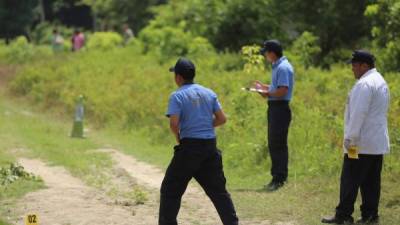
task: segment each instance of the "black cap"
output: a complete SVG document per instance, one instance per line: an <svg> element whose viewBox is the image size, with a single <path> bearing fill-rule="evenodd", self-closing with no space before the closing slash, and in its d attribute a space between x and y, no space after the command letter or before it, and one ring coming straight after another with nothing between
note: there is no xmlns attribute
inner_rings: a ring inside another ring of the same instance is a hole
<svg viewBox="0 0 400 225"><path fill-rule="evenodd" d="M278 56L282 56L283 49L282 46L279 41L275 40L268 40L263 43L263 46L260 51L260 54L263 55L266 53L264 52L273 52Z"/></svg>
<svg viewBox="0 0 400 225"><path fill-rule="evenodd" d="M347 63L351 64L352 63L365 63L371 66L374 66L375 62L375 58L374 55L369 52L365 50L355 50L352 54L352 58L347 61Z"/></svg>
<svg viewBox="0 0 400 225"><path fill-rule="evenodd" d="M175 72L175 74L179 74L180 75L186 80L191 80L194 78L195 74L195 66L190 60L183 58L179 58L175 65L175 66L170 68L169 71L171 72Z"/></svg>

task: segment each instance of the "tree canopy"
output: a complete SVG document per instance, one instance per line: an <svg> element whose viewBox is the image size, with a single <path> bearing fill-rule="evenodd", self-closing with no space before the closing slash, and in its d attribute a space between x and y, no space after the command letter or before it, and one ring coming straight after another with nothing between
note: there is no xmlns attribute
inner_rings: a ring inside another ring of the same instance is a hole
<svg viewBox="0 0 400 225"><path fill-rule="evenodd" d="M236 0L144 0L29 0L16 2L9 0L0 0L0 38L11 38L21 34L27 34L38 22L39 18L38 13L47 11L39 9L50 5L53 15L64 8L70 8L86 6L91 9L87 12L94 20L91 30L109 30L120 31L123 24L127 24L137 33L146 32L142 37L148 38L150 34L169 29L173 34L196 38L197 37L205 38L216 49L220 51L239 51L244 45L255 44L260 44L267 39L278 39L286 46L292 46L299 37L314 45L312 50L306 48L306 52L313 52L317 57L308 58L306 62L316 65L325 66L341 59L342 49L371 48L376 49L387 57L400 56L400 49L397 45L400 28L400 2L396 0L356 0L352 1L342 0L256 0L252 1ZM391 63L390 70L394 70L400 68L400 63ZM298 46L301 41L296 41Z"/></svg>

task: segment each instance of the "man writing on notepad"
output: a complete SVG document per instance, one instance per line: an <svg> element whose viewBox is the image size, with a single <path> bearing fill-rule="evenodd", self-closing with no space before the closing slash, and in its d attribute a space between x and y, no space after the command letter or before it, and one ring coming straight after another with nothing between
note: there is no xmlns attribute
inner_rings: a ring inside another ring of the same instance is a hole
<svg viewBox="0 0 400 225"><path fill-rule="evenodd" d="M258 81L255 82L254 87L257 89L261 89L268 92L259 94L268 100L268 145L272 164L271 169L272 181L265 187L269 191L274 191L282 187L287 180L288 172L288 146L287 142L289 126L291 121L291 111L289 105L290 99L291 101L294 82L294 71L292 66L283 54L283 50L281 44L275 40L269 40L264 42L263 46L260 52L266 59L268 62L272 63L272 79L270 85L264 84Z"/></svg>
<svg viewBox="0 0 400 225"><path fill-rule="evenodd" d="M353 223L353 219L352 215L359 188L360 190L362 199L361 210L361 218L356 224L378 224L378 208L380 196L381 173L383 160L383 155L389 152L389 139L387 125L387 113L389 105L389 89L384 79L379 72L375 69L374 57L371 53L361 50L354 51L350 61L354 75L357 81L350 92L348 98L345 113L344 146L344 158L340 183L340 200L334 216L322 219L322 223L338 224Z"/></svg>

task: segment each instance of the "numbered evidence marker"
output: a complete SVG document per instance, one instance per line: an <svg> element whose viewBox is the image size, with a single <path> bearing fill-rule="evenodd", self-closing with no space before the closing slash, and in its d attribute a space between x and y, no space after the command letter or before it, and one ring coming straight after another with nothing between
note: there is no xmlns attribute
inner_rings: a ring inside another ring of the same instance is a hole
<svg viewBox="0 0 400 225"><path fill-rule="evenodd" d="M350 148L348 150L348 157L351 159L359 159L358 152L358 147L356 146L350 146Z"/></svg>
<svg viewBox="0 0 400 225"><path fill-rule="evenodd" d="M39 225L39 220L37 215L35 214L28 214L25 219L25 225Z"/></svg>

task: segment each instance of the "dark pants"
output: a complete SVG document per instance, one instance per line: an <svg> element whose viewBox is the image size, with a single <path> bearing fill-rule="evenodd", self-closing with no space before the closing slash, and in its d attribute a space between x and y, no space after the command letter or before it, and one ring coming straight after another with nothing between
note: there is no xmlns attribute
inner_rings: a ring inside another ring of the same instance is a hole
<svg viewBox="0 0 400 225"><path fill-rule="evenodd" d="M383 160L383 155L359 155L359 159L349 159L346 153L344 159L341 177L340 190L340 200L339 204L336 208L336 215L343 217L351 216L354 210L354 204L356 200L359 188L360 189L362 200L361 211L363 219L372 216L378 216L378 208L380 196L381 173Z"/></svg>
<svg viewBox="0 0 400 225"><path fill-rule="evenodd" d="M279 182L283 182L287 180L288 172L288 133L289 127L291 120L291 112L288 101L268 101L268 145L272 164L271 169L271 174L273 178L273 181Z"/></svg>
<svg viewBox="0 0 400 225"><path fill-rule="evenodd" d="M224 225L238 225L238 220L233 203L229 194L226 189L226 180L223 171L221 152L217 149L215 139L206 140L200 139L182 139L180 145L175 147L175 153L166 172L161 188L159 219L159 225L177 225L177 220L176 218L179 211L181 203L181 198L185 191L190 180L194 177L204 190L213 203Z"/></svg>

